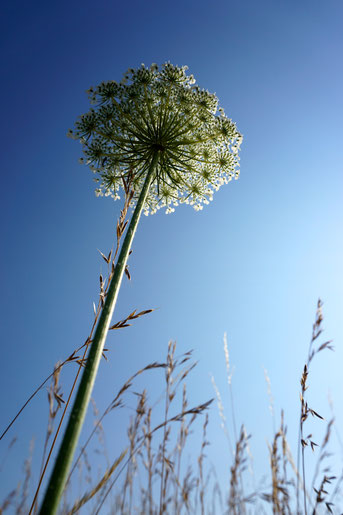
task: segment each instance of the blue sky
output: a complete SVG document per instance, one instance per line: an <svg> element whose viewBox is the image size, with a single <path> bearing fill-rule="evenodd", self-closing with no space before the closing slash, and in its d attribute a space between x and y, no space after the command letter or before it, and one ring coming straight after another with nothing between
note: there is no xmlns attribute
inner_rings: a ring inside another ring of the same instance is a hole
<svg viewBox="0 0 343 515"><path fill-rule="evenodd" d="M108 252L113 243L115 223L121 208L120 202L95 198L91 172L78 164L81 146L65 137L78 115L89 109L85 89L107 79L119 80L127 68L166 62L189 66L199 85L218 95L221 104L243 134L240 179L222 188L200 214L183 205L172 215L157 214L141 220L130 263L132 282L124 281L114 318L115 322L134 309L159 308L129 329L109 337L110 363L102 363L94 394L99 406L106 407L110 396L136 369L165 356L168 340L176 340L180 354L192 348L198 363L188 387L192 402L203 402L214 395L209 375L213 373L229 412L222 338L227 331L231 362L236 366L233 381L237 419L253 434L251 445L258 477L267 472L267 439L271 439L273 427L263 370L267 368L275 400L276 420L284 407L291 443L296 442L299 405L299 379L306 356L318 296L324 301L325 338L334 339L335 353L323 353L314 366L309 394L314 408L329 420L328 391L332 398L338 431L343 426L342 397L342 236L342 96L343 6L341 2L249 1L180 2L133 1L128 4L100 0L96 2L11 2L3 5L1 38L3 79L2 88L2 225L1 278L2 352L0 382L1 426L5 425L26 397L55 364L86 339L92 319L92 303L98 297L98 272L106 272L96 249ZM19 437L1 492L2 496L16 483L31 435L36 435L36 454L46 427L47 405L44 390L34 401L1 444L3 450L14 435ZM221 451L225 442L216 408L212 407L209 434L212 445L208 453L222 474L226 474L228 461ZM150 375L146 382L154 390L162 389L162 374ZM118 414L115 431L124 433L127 414ZM311 432L322 435L323 426L314 421Z"/></svg>

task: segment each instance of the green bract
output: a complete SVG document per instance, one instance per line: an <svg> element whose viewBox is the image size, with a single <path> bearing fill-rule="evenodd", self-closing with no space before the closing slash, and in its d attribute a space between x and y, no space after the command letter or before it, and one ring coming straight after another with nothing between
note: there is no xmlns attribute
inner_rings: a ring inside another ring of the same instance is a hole
<svg viewBox="0 0 343 515"><path fill-rule="evenodd" d="M148 69L143 65L137 70L129 69L120 84L114 81L103 82L96 88L88 91L93 108L76 122L74 131L69 131L68 135L81 141L85 158L80 161L86 163L99 176L95 179L99 184L96 195L109 195L119 199L118 191L122 185L122 178L133 174L134 202L137 200L154 155L158 155L153 178L144 207L145 214L154 213L161 207L166 206L169 213L180 203L190 203L197 211L212 199L214 190L239 175L239 161L238 152L242 138L235 125L218 106L218 100L216 96L198 87L192 75L186 75L187 67L178 67L166 62L160 69L154 64Z"/></svg>

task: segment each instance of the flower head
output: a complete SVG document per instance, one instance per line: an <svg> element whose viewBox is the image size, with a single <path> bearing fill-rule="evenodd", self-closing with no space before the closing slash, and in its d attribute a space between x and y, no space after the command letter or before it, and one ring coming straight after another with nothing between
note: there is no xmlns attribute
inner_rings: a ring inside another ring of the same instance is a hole
<svg viewBox="0 0 343 515"><path fill-rule="evenodd" d="M99 195L111 195L116 199L124 177L133 177L134 201L138 198L147 172L154 156L159 154L148 196L144 207L145 213L153 213L161 207L166 206L168 212L173 212L175 206L181 203L188 203L198 210L212 199L215 190L239 175L239 161L238 152L242 138L235 125L218 106L218 97L195 85L194 76L186 74L187 68L166 63L159 68L155 63L149 69L143 65L137 69L129 69L120 84L114 81L103 82L95 88L87 90L94 108L79 118L75 125L75 131L69 130L68 135L75 139L79 139L83 146L84 160L97 175L98 188L95 192Z"/></svg>

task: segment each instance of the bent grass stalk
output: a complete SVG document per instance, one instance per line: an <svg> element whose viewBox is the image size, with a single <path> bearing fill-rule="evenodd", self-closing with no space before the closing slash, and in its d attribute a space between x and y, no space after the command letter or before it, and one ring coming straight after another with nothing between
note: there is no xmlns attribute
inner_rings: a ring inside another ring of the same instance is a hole
<svg viewBox="0 0 343 515"><path fill-rule="evenodd" d="M41 515L56 512L64 487L75 451L79 435L83 424L93 387L113 313L132 243L153 176L154 170L160 154L156 153L153 157L145 182L129 225L118 259L108 292L88 356L83 374L65 432L44 497L40 510Z"/></svg>

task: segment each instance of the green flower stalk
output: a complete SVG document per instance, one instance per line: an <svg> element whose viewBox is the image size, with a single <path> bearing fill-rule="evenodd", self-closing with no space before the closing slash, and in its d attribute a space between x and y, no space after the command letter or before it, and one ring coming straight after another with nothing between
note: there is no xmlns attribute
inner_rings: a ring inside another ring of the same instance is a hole
<svg viewBox="0 0 343 515"><path fill-rule="evenodd" d="M119 255L87 359L78 390L61 445L40 511L44 515L56 512L63 490L85 416L127 261L136 229L142 212L154 214L159 208L166 208L166 213L172 213L177 205L185 203L199 210L213 198L213 192L239 175L239 150L242 138L235 125L218 106L217 96L197 87L193 76L186 74L187 68L165 63L160 69L155 63L148 69L143 65L138 69L129 69L120 83L113 81L104 82L88 91L93 108L77 120L74 131L70 130L68 135L82 143L84 156L80 161L88 165L96 175L95 180L98 184L95 194L118 198L124 179L130 182L133 193L132 205L134 209Z"/></svg>

